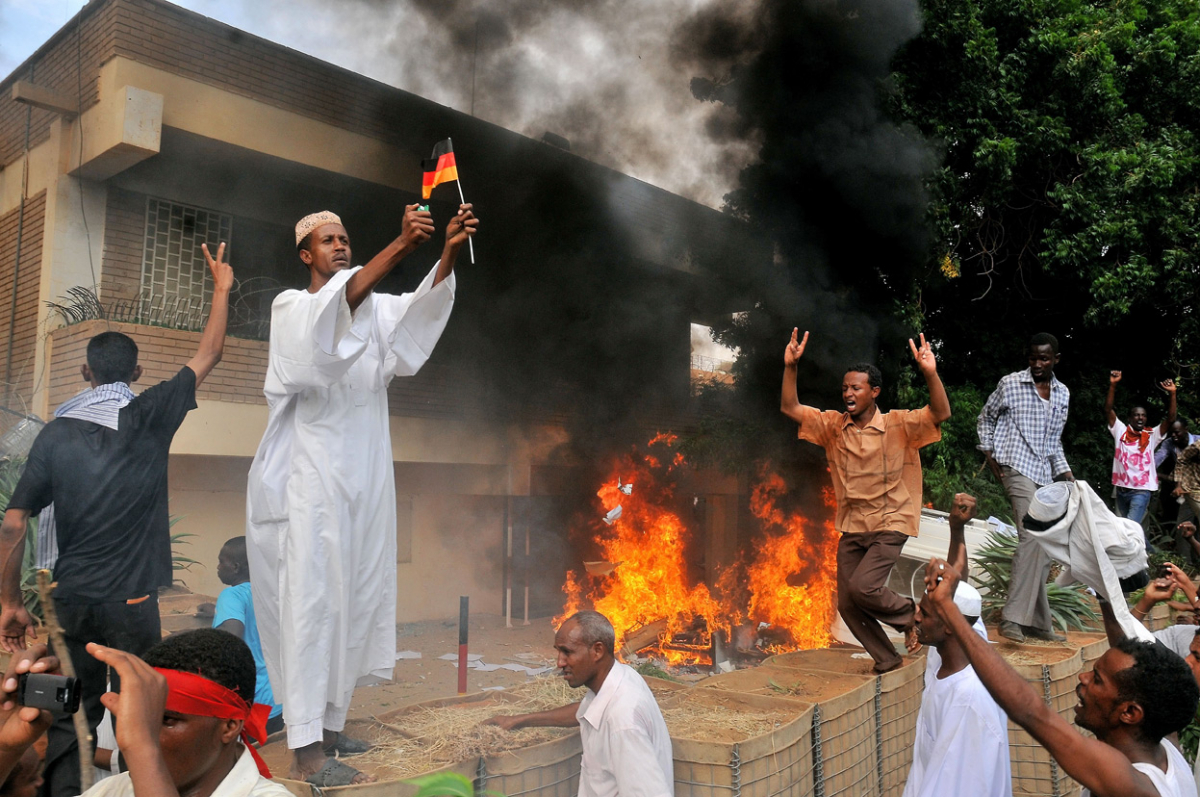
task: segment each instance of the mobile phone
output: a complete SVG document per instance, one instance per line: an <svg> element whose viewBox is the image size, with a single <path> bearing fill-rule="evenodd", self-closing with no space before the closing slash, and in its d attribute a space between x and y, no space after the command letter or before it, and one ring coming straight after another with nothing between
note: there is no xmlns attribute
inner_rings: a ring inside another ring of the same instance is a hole
<svg viewBox="0 0 1200 797"><path fill-rule="evenodd" d="M26 673L20 675L18 681L17 698L19 705L48 710L57 714L73 714L79 709L81 698L80 682L78 678L46 673Z"/></svg>

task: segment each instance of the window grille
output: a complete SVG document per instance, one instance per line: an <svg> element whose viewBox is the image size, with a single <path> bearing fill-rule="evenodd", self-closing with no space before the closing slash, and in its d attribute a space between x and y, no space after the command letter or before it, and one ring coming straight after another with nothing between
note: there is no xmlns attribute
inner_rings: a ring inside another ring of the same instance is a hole
<svg viewBox="0 0 1200 797"><path fill-rule="evenodd" d="M142 274L142 296L154 306L195 309L207 308L211 300L212 280L200 246L206 242L214 257L220 241L231 242L233 216L153 198L147 198L145 241Z"/></svg>

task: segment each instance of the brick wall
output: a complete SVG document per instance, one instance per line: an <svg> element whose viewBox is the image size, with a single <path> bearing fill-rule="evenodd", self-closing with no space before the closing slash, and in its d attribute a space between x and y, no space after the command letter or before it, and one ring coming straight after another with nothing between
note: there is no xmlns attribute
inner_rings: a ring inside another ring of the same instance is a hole
<svg viewBox="0 0 1200 797"><path fill-rule="evenodd" d="M107 202L101 281L101 298L106 303L120 299L136 299L140 293L146 219L146 199L143 195L109 187Z"/></svg>
<svg viewBox="0 0 1200 797"><path fill-rule="evenodd" d="M14 325L12 309L14 278L16 271L16 247L20 214L19 208L0 216L0 381L11 389L15 398L5 395L8 391L0 387L0 400L19 405L16 409L28 409L37 375L34 373L37 336L38 301L46 201L46 192L42 191L26 200L21 242L19 283L16 288L17 305ZM10 374L4 370L8 361L9 324L14 332Z"/></svg>
<svg viewBox="0 0 1200 797"><path fill-rule="evenodd" d="M92 336L110 330L130 335L139 346L139 359L145 373L138 384L147 386L172 377L194 353L199 341L200 333L96 320L58 329L51 333L52 343L50 371L50 407L54 408L85 387L80 377L79 366L86 361L86 343ZM426 366L416 377L394 380L389 389L389 408L392 415L433 418L462 417L466 412L462 373L446 366ZM262 391L267 365L267 342L227 337L223 359L197 391L200 398L230 402L266 404Z"/></svg>
<svg viewBox="0 0 1200 797"><path fill-rule="evenodd" d="M28 106L11 100L12 84L17 80L32 80L35 84L54 90L77 102L84 111L98 101L97 79L99 67L113 56L115 45L116 6L113 2L91 4L82 11L82 25L77 27L74 21L57 34L22 68L0 83L0 166L7 165L20 155L24 146ZM47 138L50 124L56 115L52 112L34 109L30 118L30 146L35 146Z"/></svg>
<svg viewBox="0 0 1200 797"><path fill-rule="evenodd" d="M79 366L86 361L86 344L91 337L104 331L119 331L132 337L139 346L139 360L144 370L139 385L148 386L170 378L192 357L199 343L200 333L147 326L94 320L55 330L51 335L52 347L50 374L50 407L55 407L85 387L79 375ZM197 391L198 398L231 402L266 404L262 391L267 362L267 342L227 338L223 359Z"/></svg>

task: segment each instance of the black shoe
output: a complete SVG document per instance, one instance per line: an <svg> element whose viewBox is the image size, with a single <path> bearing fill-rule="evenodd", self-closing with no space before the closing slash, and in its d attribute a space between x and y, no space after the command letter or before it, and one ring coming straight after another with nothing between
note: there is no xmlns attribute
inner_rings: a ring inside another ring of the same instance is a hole
<svg viewBox="0 0 1200 797"><path fill-rule="evenodd" d="M1004 637L1017 643L1023 643L1027 640L1021 625L1011 621L1002 621L999 627L999 634Z"/></svg>
<svg viewBox="0 0 1200 797"><path fill-rule="evenodd" d="M1026 638L1034 639L1042 641L1062 642L1066 642L1067 638L1063 635L1058 634L1051 630L1045 630L1028 626L1021 626Z"/></svg>

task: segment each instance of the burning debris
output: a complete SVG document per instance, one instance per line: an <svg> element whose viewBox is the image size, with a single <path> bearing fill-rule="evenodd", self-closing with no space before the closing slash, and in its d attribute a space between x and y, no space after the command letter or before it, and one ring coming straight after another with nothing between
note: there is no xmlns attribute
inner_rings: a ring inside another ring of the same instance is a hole
<svg viewBox="0 0 1200 797"><path fill-rule="evenodd" d="M624 456L597 493L605 513L603 524L575 530L588 536L604 558L585 562L582 582L574 571L567 574L563 617L588 606L610 618L617 632L617 647L626 659L645 654L676 665L715 663L730 652L745 658L760 658L768 653L827 646L836 606L836 535L829 520L821 524L778 506L787 488L782 476L763 470L752 492L750 510L758 525L755 549L722 571L713 585L688 576L689 552L699 545L680 510L693 502L676 494L679 480L687 465L682 454L674 449L677 437L659 434L641 452ZM633 499L631 486L636 480L642 487ZM636 473L628 483L615 473Z"/></svg>

